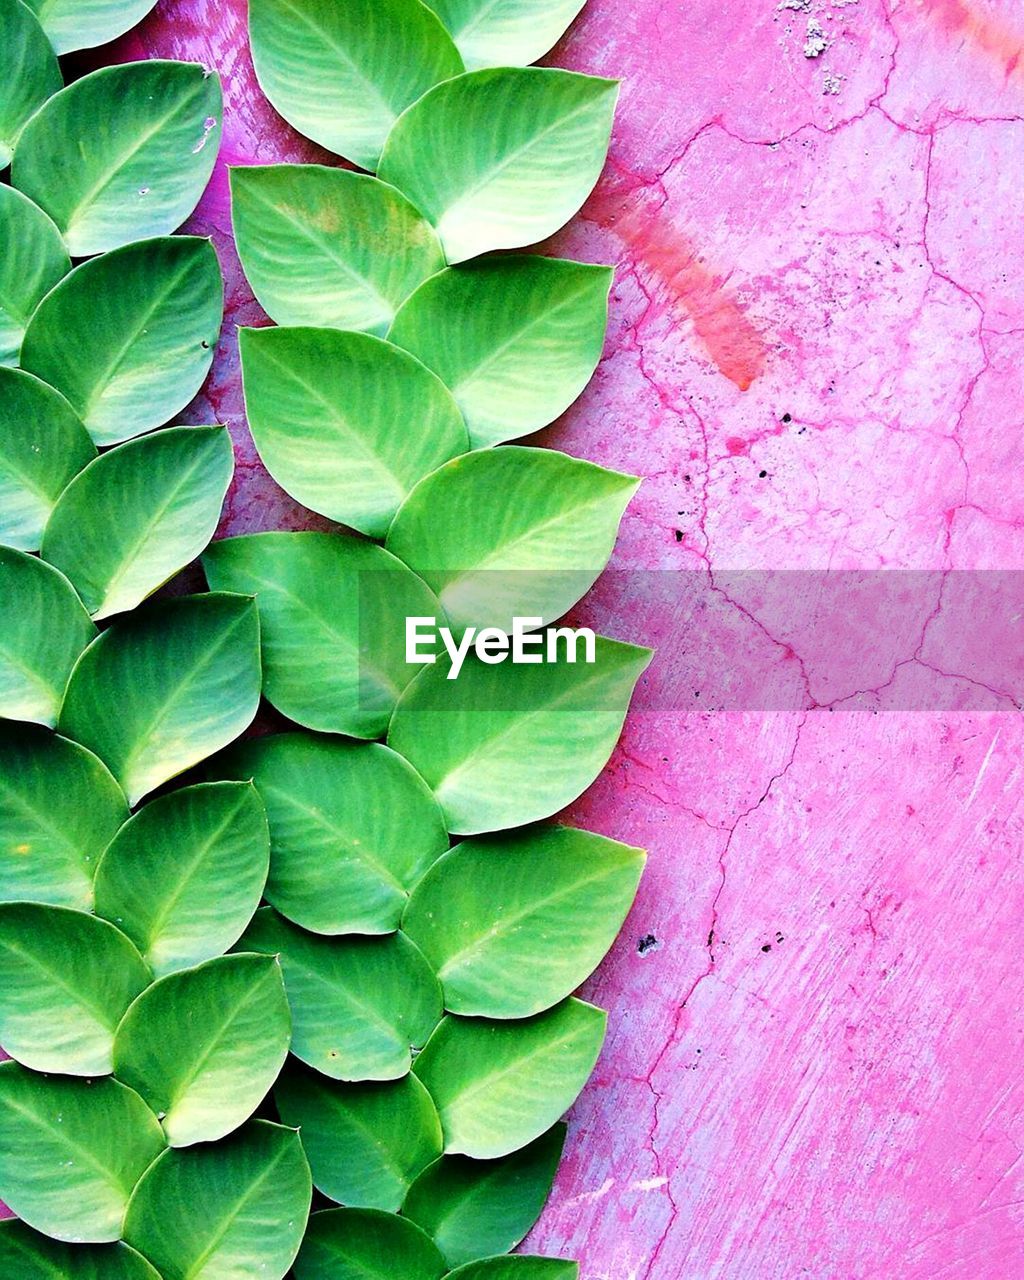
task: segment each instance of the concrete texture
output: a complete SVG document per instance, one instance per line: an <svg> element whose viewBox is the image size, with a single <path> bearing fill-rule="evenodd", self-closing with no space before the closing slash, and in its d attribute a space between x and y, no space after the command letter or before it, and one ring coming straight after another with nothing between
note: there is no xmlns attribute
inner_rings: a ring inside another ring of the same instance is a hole
<svg viewBox="0 0 1024 1280"><path fill-rule="evenodd" d="M611 1032L595 1078L574 1111L568 1152L550 1208L529 1242L537 1251L581 1257L583 1280L1007 1280L1024 1275L1021 952L1024 947L1022 728L1014 687L1021 638L1010 607L998 642L967 585L947 611L949 570L1018 569L1024 556L1024 499L1019 479L1024 349L1022 146L1024 142L1024 17L1016 0L595 0L551 61L624 80L609 171L578 221L551 249L619 266L606 354L593 385L545 442L648 477L625 522L614 567L586 610L608 633L662 645L612 765L570 817L650 849L649 871L620 943L587 992L611 1011ZM223 164L324 158L275 117L252 79L241 0L167 0L110 57L174 56L215 65L227 89ZM313 524L262 472L244 427L233 326L261 320L234 258L223 166L190 229L212 235L227 272L229 320L208 393L190 418L230 423L241 463L222 532ZM790 611L853 570L867 571L853 646L839 654L819 613ZM698 605L680 615L665 582L697 587ZM703 705L694 669L722 687ZM761 570L793 570L784 588Z"/></svg>

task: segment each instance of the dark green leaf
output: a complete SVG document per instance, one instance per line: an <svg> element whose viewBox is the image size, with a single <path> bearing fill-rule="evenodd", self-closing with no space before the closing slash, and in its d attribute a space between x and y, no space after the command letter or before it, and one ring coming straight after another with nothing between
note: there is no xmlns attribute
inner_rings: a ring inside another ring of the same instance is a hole
<svg viewBox="0 0 1024 1280"><path fill-rule="evenodd" d="M4 245L0 258L0 366L18 364L23 336L31 315L43 297L70 270L70 260L58 230L46 214L14 188L0 184L0 242ZM3 0L0 4L0 33L6 6L21 7L19 0ZM6 395L0 402L0 412L7 419Z"/></svg>
<svg viewBox="0 0 1024 1280"><path fill-rule="evenodd" d="M28 7L17 0L3 0L0 4L0 48L3 52L3 75L0 79L0 171L10 163L15 144L26 122L49 97L62 88L63 80L54 50L32 10L43 0L36 0ZM16 241L4 238L4 257L17 252Z"/></svg>
<svg viewBox="0 0 1024 1280"><path fill-rule="evenodd" d="M370 1209L348 1208L323 1211L312 1215L307 1235L295 1266L296 1280L438 1280L445 1271L444 1260L428 1236L414 1224L395 1215Z"/></svg>
<svg viewBox="0 0 1024 1280"><path fill-rule="evenodd" d="M498 1257L472 1262L449 1273L450 1280L579 1280L579 1265L574 1261L525 1255L516 1255L507 1257Z"/></svg>
<svg viewBox="0 0 1024 1280"><path fill-rule="evenodd" d="M71 1245L51 1239L13 1219L0 1223L0 1273L11 1280L160 1280L159 1275L142 1256L123 1243L103 1245Z"/></svg>

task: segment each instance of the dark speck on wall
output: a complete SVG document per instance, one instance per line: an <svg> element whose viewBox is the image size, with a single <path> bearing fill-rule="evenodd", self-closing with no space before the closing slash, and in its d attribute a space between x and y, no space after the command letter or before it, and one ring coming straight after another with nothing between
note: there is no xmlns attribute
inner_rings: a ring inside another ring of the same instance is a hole
<svg viewBox="0 0 1024 1280"><path fill-rule="evenodd" d="M655 935L648 933L639 939L637 945L637 950L640 955L644 955L650 950L655 949L659 946L659 942Z"/></svg>

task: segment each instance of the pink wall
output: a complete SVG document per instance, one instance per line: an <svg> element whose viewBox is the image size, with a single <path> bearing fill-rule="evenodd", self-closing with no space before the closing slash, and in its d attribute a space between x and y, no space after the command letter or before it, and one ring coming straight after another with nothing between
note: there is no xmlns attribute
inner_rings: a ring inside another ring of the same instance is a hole
<svg viewBox="0 0 1024 1280"><path fill-rule="evenodd" d="M592 387L545 441L648 478L624 523L616 568L693 571L677 580L704 587L702 606L683 616L650 599L676 579L611 576L588 610L611 633L663 645L614 763L571 817L651 849L649 872L621 942L587 993L611 1009L611 1033L594 1081L575 1110L567 1159L534 1247L581 1256L584 1280L1008 1280L1024 1274L1021 969L1024 952L1021 773L1020 626L1003 596L998 644L968 588L946 599L950 569L1018 569L1024 557L1022 183L1024 14L1012 0L595 0L553 61L624 80L609 171L581 218L553 249L619 265L606 357ZM265 105L252 79L240 0L166 0L118 56L170 56L212 63L226 81L225 164L317 158ZM244 428L233 331L260 318L234 259L222 169L191 227L213 236L228 273L229 323L208 395L191 417L231 423L241 464L223 531L302 526L310 521L261 471ZM776 585L729 569L933 570L931 575L865 578L857 651L839 655L828 624L799 612L832 581L808 572ZM700 706L698 684L723 685L726 693Z"/></svg>

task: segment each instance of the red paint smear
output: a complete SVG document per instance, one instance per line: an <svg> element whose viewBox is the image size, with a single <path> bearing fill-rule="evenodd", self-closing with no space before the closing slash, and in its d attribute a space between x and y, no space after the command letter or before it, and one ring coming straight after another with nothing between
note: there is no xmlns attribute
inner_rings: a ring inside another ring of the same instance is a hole
<svg viewBox="0 0 1024 1280"><path fill-rule="evenodd" d="M1019 72L1024 50L1024 31L1013 31L1002 24L975 13L965 0L918 0L918 4L925 14L942 25L949 34L960 36L1003 64L1007 78L1013 77Z"/></svg>
<svg viewBox="0 0 1024 1280"><path fill-rule="evenodd" d="M697 333L720 372L744 392L764 372L767 356L765 342L727 286L727 276L710 269L699 255L698 251L661 208L652 209L635 200L632 192L617 190L607 178L587 203L584 216L613 233L635 257L637 262L660 281L672 304L679 304L690 317Z"/></svg>

